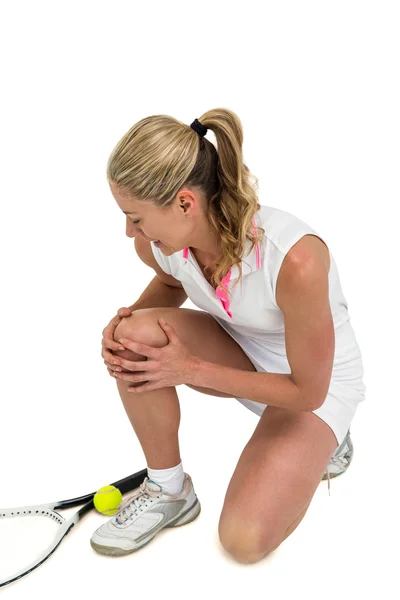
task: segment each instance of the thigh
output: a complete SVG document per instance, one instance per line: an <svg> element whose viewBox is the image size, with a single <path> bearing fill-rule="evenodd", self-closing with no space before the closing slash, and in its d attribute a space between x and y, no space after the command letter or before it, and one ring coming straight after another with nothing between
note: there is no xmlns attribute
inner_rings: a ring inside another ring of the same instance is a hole
<svg viewBox="0 0 400 600"><path fill-rule="evenodd" d="M247 530L251 536L257 537L264 547L273 546L276 541L282 538L285 531L310 502L320 483L330 458L337 447L337 440L329 425L312 412L288 410L272 406L267 406L241 455L228 487L220 519L219 530L226 540L240 540Z"/></svg>
<svg viewBox="0 0 400 600"><path fill-rule="evenodd" d="M166 335L157 321L161 317L173 326L178 336L188 349L190 353L206 361L246 371L256 371L255 367L236 341L223 329L211 315L204 311L171 307L159 307L135 310L130 317L124 318L115 330L114 338L125 337L157 347L163 347L167 341ZM206 394L232 398L232 396L213 389L186 384L191 388ZM115 353L124 356L128 351Z"/></svg>

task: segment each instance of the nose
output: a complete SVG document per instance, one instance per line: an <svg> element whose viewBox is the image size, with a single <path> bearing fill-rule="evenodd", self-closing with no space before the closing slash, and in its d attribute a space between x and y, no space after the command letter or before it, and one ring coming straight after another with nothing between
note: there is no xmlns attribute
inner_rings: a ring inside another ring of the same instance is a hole
<svg viewBox="0 0 400 600"><path fill-rule="evenodd" d="M132 223L132 221L128 218L127 217L126 228L126 236L132 238L141 233L138 227Z"/></svg>

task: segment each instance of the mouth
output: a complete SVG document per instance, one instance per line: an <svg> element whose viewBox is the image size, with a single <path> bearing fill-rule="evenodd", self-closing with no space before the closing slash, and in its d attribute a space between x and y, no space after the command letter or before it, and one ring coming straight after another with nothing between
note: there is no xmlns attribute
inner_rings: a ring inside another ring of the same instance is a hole
<svg viewBox="0 0 400 600"><path fill-rule="evenodd" d="M158 242L161 240L152 240L148 238L143 238L147 241L152 242Z"/></svg>

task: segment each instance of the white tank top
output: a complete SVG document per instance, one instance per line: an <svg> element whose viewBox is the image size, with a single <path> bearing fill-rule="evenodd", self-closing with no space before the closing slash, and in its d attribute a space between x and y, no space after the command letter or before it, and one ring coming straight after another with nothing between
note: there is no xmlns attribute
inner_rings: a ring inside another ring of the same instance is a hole
<svg viewBox="0 0 400 600"><path fill-rule="evenodd" d="M242 287L239 283L232 289L239 276L239 269L234 265L223 281L232 294L230 301L222 289L215 290L206 279L190 248L186 248L167 257L151 243L154 256L162 269L180 281L188 296L195 305L211 314L221 327L226 330L248 356L257 370L278 373L291 373L291 368L287 359L285 341L284 316L276 301L276 285L280 269L286 254L299 239L308 234L315 235L325 242L312 227L292 214L276 208L262 205L254 218L266 231L261 244L254 247L251 253L247 256L251 245L248 239L242 261ZM329 283L329 298L335 330L335 355L328 395L323 405L315 412L330 423L334 422L339 435L344 436L342 422L349 423L353 417L357 404L365 398L366 387L363 380L364 372L360 350L351 324L347 301L343 293L335 260L329 250L330 258ZM261 415L265 405L243 398L237 399L257 414Z"/></svg>
<svg viewBox="0 0 400 600"><path fill-rule="evenodd" d="M234 331L251 338L276 346L284 347L284 318L283 313L276 303L276 284L282 263L287 253L294 244L305 235L312 234L324 241L313 228L292 214L276 208L262 205L254 217L265 230L263 242L256 245L247 257L251 244L248 239L242 260L242 280L232 289L239 276L239 269L235 264L224 279L224 284L231 292L230 299L219 287L216 291L206 279L190 248L186 248L169 256L165 256L162 251L151 243L153 253L160 267L168 274L180 281L191 301L201 309L210 313L229 331ZM347 302L343 294L336 264L330 251L329 296L335 329L350 319Z"/></svg>

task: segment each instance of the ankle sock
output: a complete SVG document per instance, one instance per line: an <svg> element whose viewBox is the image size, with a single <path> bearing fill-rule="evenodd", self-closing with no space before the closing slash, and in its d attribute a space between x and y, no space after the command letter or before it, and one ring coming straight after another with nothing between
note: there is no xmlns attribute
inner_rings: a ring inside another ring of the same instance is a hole
<svg viewBox="0 0 400 600"><path fill-rule="evenodd" d="M174 467L165 469L160 469L158 470L147 467L148 475L149 479L160 485L163 489L165 491L172 494L177 494L182 491L184 482L185 475L183 470L182 461Z"/></svg>

